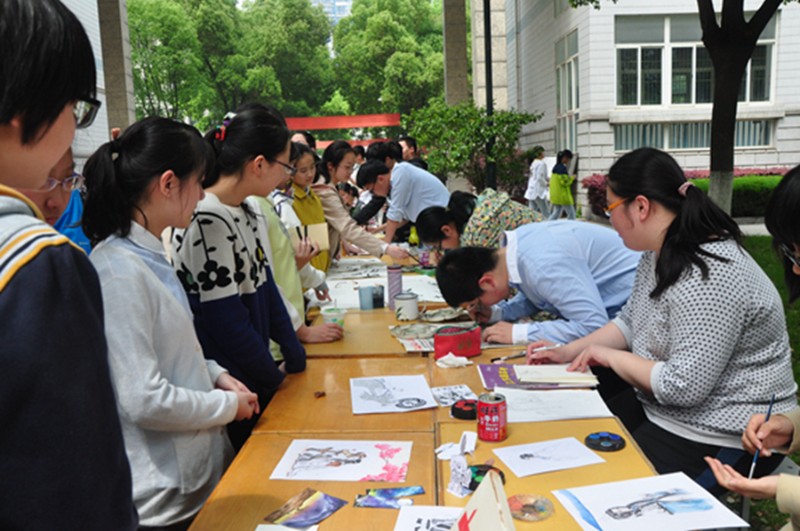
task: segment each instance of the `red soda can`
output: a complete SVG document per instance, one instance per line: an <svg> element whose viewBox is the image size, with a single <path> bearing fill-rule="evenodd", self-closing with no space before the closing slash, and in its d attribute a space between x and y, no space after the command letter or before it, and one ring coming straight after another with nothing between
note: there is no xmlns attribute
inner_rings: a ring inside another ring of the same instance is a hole
<svg viewBox="0 0 800 531"><path fill-rule="evenodd" d="M485 393L479 396L477 408L478 432L478 438L483 441L494 442L499 442L505 440L507 436L507 404L504 396L496 393Z"/></svg>

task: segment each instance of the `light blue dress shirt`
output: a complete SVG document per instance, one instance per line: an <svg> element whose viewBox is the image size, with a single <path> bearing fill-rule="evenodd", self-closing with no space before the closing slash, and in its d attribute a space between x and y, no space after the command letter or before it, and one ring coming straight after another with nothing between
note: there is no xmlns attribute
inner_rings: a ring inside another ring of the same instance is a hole
<svg viewBox="0 0 800 531"><path fill-rule="evenodd" d="M515 344L543 339L565 343L582 337L603 326L621 310L631 292L640 254L626 248L618 234L612 229L586 222L565 220L530 224L506 233L506 258L510 285L519 291L511 300L500 302L493 307L493 319L513 322L542 310L558 315L558 320L514 325L512 334Z"/></svg>
<svg viewBox="0 0 800 531"><path fill-rule="evenodd" d="M415 222L420 212L428 207L437 206L447 207L450 197L450 193L441 181L432 174L407 162L400 162L395 164L391 174L391 189L388 199L389 206L386 216L389 220L400 222L407 220Z"/></svg>

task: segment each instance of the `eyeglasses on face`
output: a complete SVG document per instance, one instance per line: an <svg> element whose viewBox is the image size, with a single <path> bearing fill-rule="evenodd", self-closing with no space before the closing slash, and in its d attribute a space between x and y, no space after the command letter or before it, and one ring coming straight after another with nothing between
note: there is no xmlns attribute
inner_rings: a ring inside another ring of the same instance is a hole
<svg viewBox="0 0 800 531"><path fill-rule="evenodd" d="M785 244L780 244L780 248L784 256L796 267L800 268L800 258L796 255L794 250Z"/></svg>
<svg viewBox="0 0 800 531"><path fill-rule="evenodd" d="M286 174L293 177L297 174L297 169L296 167L282 162L278 160L275 160L274 162L284 167Z"/></svg>
<svg viewBox="0 0 800 531"><path fill-rule="evenodd" d="M606 217L610 218L611 214L612 211L616 208L623 204L627 199L628 198L621 198L617 200L608 205L604 210Z"/></svg>
<svg viewBox="0 0 800 531"><path fill-rule="evenodd" d="M93 98L77 99L73 108L73 112L76 122L76 129L83 129L89 127L94 121L101 106L101 102Z"/></svg>
<svg viewBox="0 0 800 531"><path fill-rule="evenodd" d="M81 189L84 185L85 180L83 176L77 172L73 172L71 176L61 180L56 179L52 177L48 177L43 186L42 186L36 191L45 192L50 192L60 185L65 192L70 192L77 189Z"/></svg>

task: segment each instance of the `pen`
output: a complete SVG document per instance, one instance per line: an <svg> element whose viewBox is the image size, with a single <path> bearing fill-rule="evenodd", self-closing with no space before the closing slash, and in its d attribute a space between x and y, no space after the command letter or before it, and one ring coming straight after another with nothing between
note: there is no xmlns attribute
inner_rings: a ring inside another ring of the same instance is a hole
<svg viewBox="0 0 800 531"><path fill-rule="evenodd" d="M299 239L301 241L303 240L303 236L301 230L299 226L296 226L295 228Z"/></svg>
<svg viewBox="0 0 800 531"><path fill-rule="evenodd" d="M308 225L304 225L304 236L307 240L308 236Z"/></svg>
<svg viewBox="0 0 800 531"><path fill-rule="evenodd" d="M752 479L755 469L760 453L760 449L756 449L752 462L748 476L748 479ZM775 398L775 394L773 392L769 405L765 420L766 424L770 419L771 413L773 406Z"/></svg>
<svg viewBox="0 0 800 531"><path fill-rule="evenodd" d="M521 358L526 356L527 352L528 351L524 350L519 353L501 357L493 358L490 360L492 364L493 363ZM536 352L556 349L564 346L560 342L552 345L540 347L532 350L532 352Z"/></svg>

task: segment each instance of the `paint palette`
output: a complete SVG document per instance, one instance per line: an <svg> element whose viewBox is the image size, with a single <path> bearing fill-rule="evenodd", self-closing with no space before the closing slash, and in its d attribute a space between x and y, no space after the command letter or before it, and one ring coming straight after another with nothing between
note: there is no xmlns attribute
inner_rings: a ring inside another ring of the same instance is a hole
<svg viewBox="0 0 800 531"><path fill-rule="evenodd" d="M512 515L515 519L526 521L540 521L552 516L554 509L553 503L548 499L543 496L526 494L521 494L512 496L508 498L509 507Z"/></svg>

